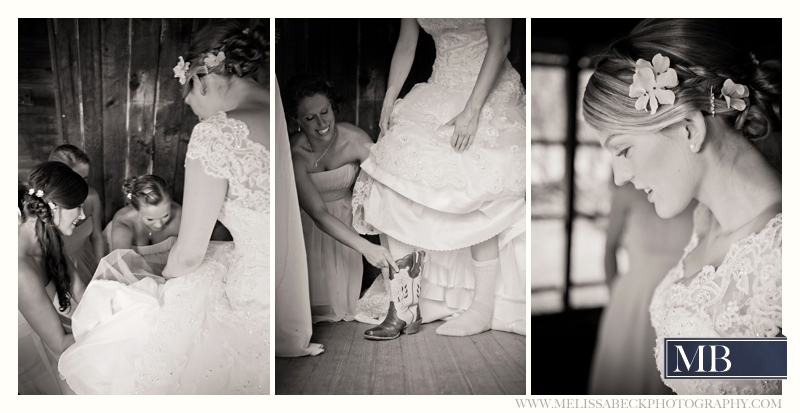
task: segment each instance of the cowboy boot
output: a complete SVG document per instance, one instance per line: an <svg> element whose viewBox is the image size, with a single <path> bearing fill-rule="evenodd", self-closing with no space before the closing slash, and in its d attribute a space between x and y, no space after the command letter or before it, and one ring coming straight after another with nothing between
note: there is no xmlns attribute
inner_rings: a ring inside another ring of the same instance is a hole
<svg viewBox="0 0 800 413"><path fill-rule="evenodd" d="M390 300L387 316L381 324L364 332L365 339L376 340L389 340L397 338L401 333L414 334L418 332L421 324L421 317L418 304L423 260L425 255L424 251L416 251L396 261L400 271L395 273L393 269L388 268L388 292Z"/></svg>

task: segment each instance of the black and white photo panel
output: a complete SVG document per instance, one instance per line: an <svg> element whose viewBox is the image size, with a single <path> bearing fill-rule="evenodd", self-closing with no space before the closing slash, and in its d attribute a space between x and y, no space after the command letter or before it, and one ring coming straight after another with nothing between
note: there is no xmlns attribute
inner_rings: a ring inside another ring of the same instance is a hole
<svg viewBox="0 0 800 413"><path fill-rule="evenodd" d="M526 19L280 19L276 19L276 91L275 178L276 226L275 383L276 394L526 394L526 229L526 72L523 63L526 52Z"/></svg>
<svg viewBox="0 0 800 413"><path fill-rule="evenodd" d="M549 355L535 358L535 370L549 373L531 376L531 394L653 395L720 394L781 394L780 374L731 369L763 364L762 359L780 360L782 342L783 366L785 376L785 340L782 336L781 81L782 19L531 19L531 305L532 355ZM759 339L764 346L735 353L738 358L723 360L709 353L690 363L690 355L728 347L738 338ZM698 375L691 377L674 375L680 369ZM698 338L730 341L696 342Z"/></svg>
<svg viewBox="0 0 800 413"><path fill-rule="evenodd" d="M270 394L270 334L270 185L270 20L266 18L234 19L50 19L18 19L19 56L18 143L18 309L19 313L18 394Z"/></svg>

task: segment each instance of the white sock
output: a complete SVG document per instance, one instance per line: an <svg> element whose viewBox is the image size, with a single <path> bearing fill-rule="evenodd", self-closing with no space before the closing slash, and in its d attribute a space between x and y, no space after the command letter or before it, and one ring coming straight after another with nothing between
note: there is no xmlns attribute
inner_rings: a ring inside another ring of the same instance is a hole
<svg viewBox="0 0 800 413"><path fill-rule="evenodd" d="M475 287L472 303L469 308L462 314L456 318L443 324L436 330L437 334L452 336L465 336L477 334L489 330L491 325L494 307L494 296L495 282L499 267L499 259L494 259L489 261L477 262L473 260Z"/></svg>

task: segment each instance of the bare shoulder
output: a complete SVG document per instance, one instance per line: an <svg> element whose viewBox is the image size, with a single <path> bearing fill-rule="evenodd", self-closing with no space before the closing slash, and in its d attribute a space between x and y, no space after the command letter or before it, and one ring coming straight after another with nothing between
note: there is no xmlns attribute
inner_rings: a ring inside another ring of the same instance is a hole
<svg viewBox="0 0 800 413"><path fill-rule="evenodd" d="M88 189L87 201L95 201L99 202L100 200L99 192L94 188L91 186L89 186Z"/></svg>
<svg viewBox="0 0 800 413"><path fill-rule="evenodd" d="M174 217L179 218L181 217L182 211L182 206L178 203L176 201L172 201L171 208L171 213Z"/></svg>
<svg viewBox="0 0 800 413"><path fill-rule="evenodd" d="M30 256L37 244L35 236L31 228L27 226L27 224L23 223L18 225L18 255L20 258Z"/></svg>
<svg viewBox="0 0 800 413"><path fill-rule="evenodd" d="M133 220L136 213L135 209L130 205L122 208L116 212L113 218L113 226L122 226L130 228L133 228Z"/></svg>
<svg viewBox="0 0 800 413"><path fill-rule="evenodd" d="M343 136L347 137L348 140L354 143L359 144L372 144L373 142L370 136L362 129L350 123L344 122L340 122L336 124L341 131Z"/></svg>
<svg viewBox="0 0 800 413"><path fill-rule="evenodd" d="M100 209L101 205L101 200L99 194L97 190L90 186L89 185L89 189L87 197L84 203L84 212L87 213L87 216L93 215L95 208Z"/></svg>
<svg viewBox="0 0 800 413"><path fill-rule="evenodd" d="M302 151L307 152L308 143L308 139L302 131L297 131L289 135L290 151L294 153L296 151Z"/></svg>

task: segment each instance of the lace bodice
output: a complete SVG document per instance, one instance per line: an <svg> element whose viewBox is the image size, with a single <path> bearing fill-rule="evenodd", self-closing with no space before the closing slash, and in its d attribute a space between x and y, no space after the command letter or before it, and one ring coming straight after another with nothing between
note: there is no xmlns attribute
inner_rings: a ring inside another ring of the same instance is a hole
<svg viewBox="0 0 800 413"><path fill-rule="evenodd" d="M265 147L248 139L249 129L244 122L229 118L223 111L216 115L205 119L194 128L185 159L199 159L206 173L212 177L228 180L228 191L218 219L230 230L238 249L263 248L269 237L268 211L269 205L269 153Z"/></svg>
<svg viewBox="0 0 800 413"><path fill-rule="evenodd" d="M778 214L760 231L733 243L719 268L707 264L697 275L688 277L684 272L684 258L698 246L697 228L704 228L702 222L706 222L711 212L702 204L694 211L695 230L678 265L671 270L656 289L650 307L651 320L657 336L655 351L656 363L663 376L663 338L695 337L700 338L729 337L775 337L780 331L782 324L782 214ZM679 394L781 394L781 383L777 380L670 380L663 381Z"/></svg>
<svg viewBox="0 0 800 413"><path fill-rule="evenodd" d="M477 78L488 48L488 39L484 19L418 19L420 26L433 37L436 47L436 57L433 67L430 83L456 87L469 83L470 91ZM519 82L519 75L512 67L510 62L506 60L496 86L498 90L514 89Z"/></svg>

